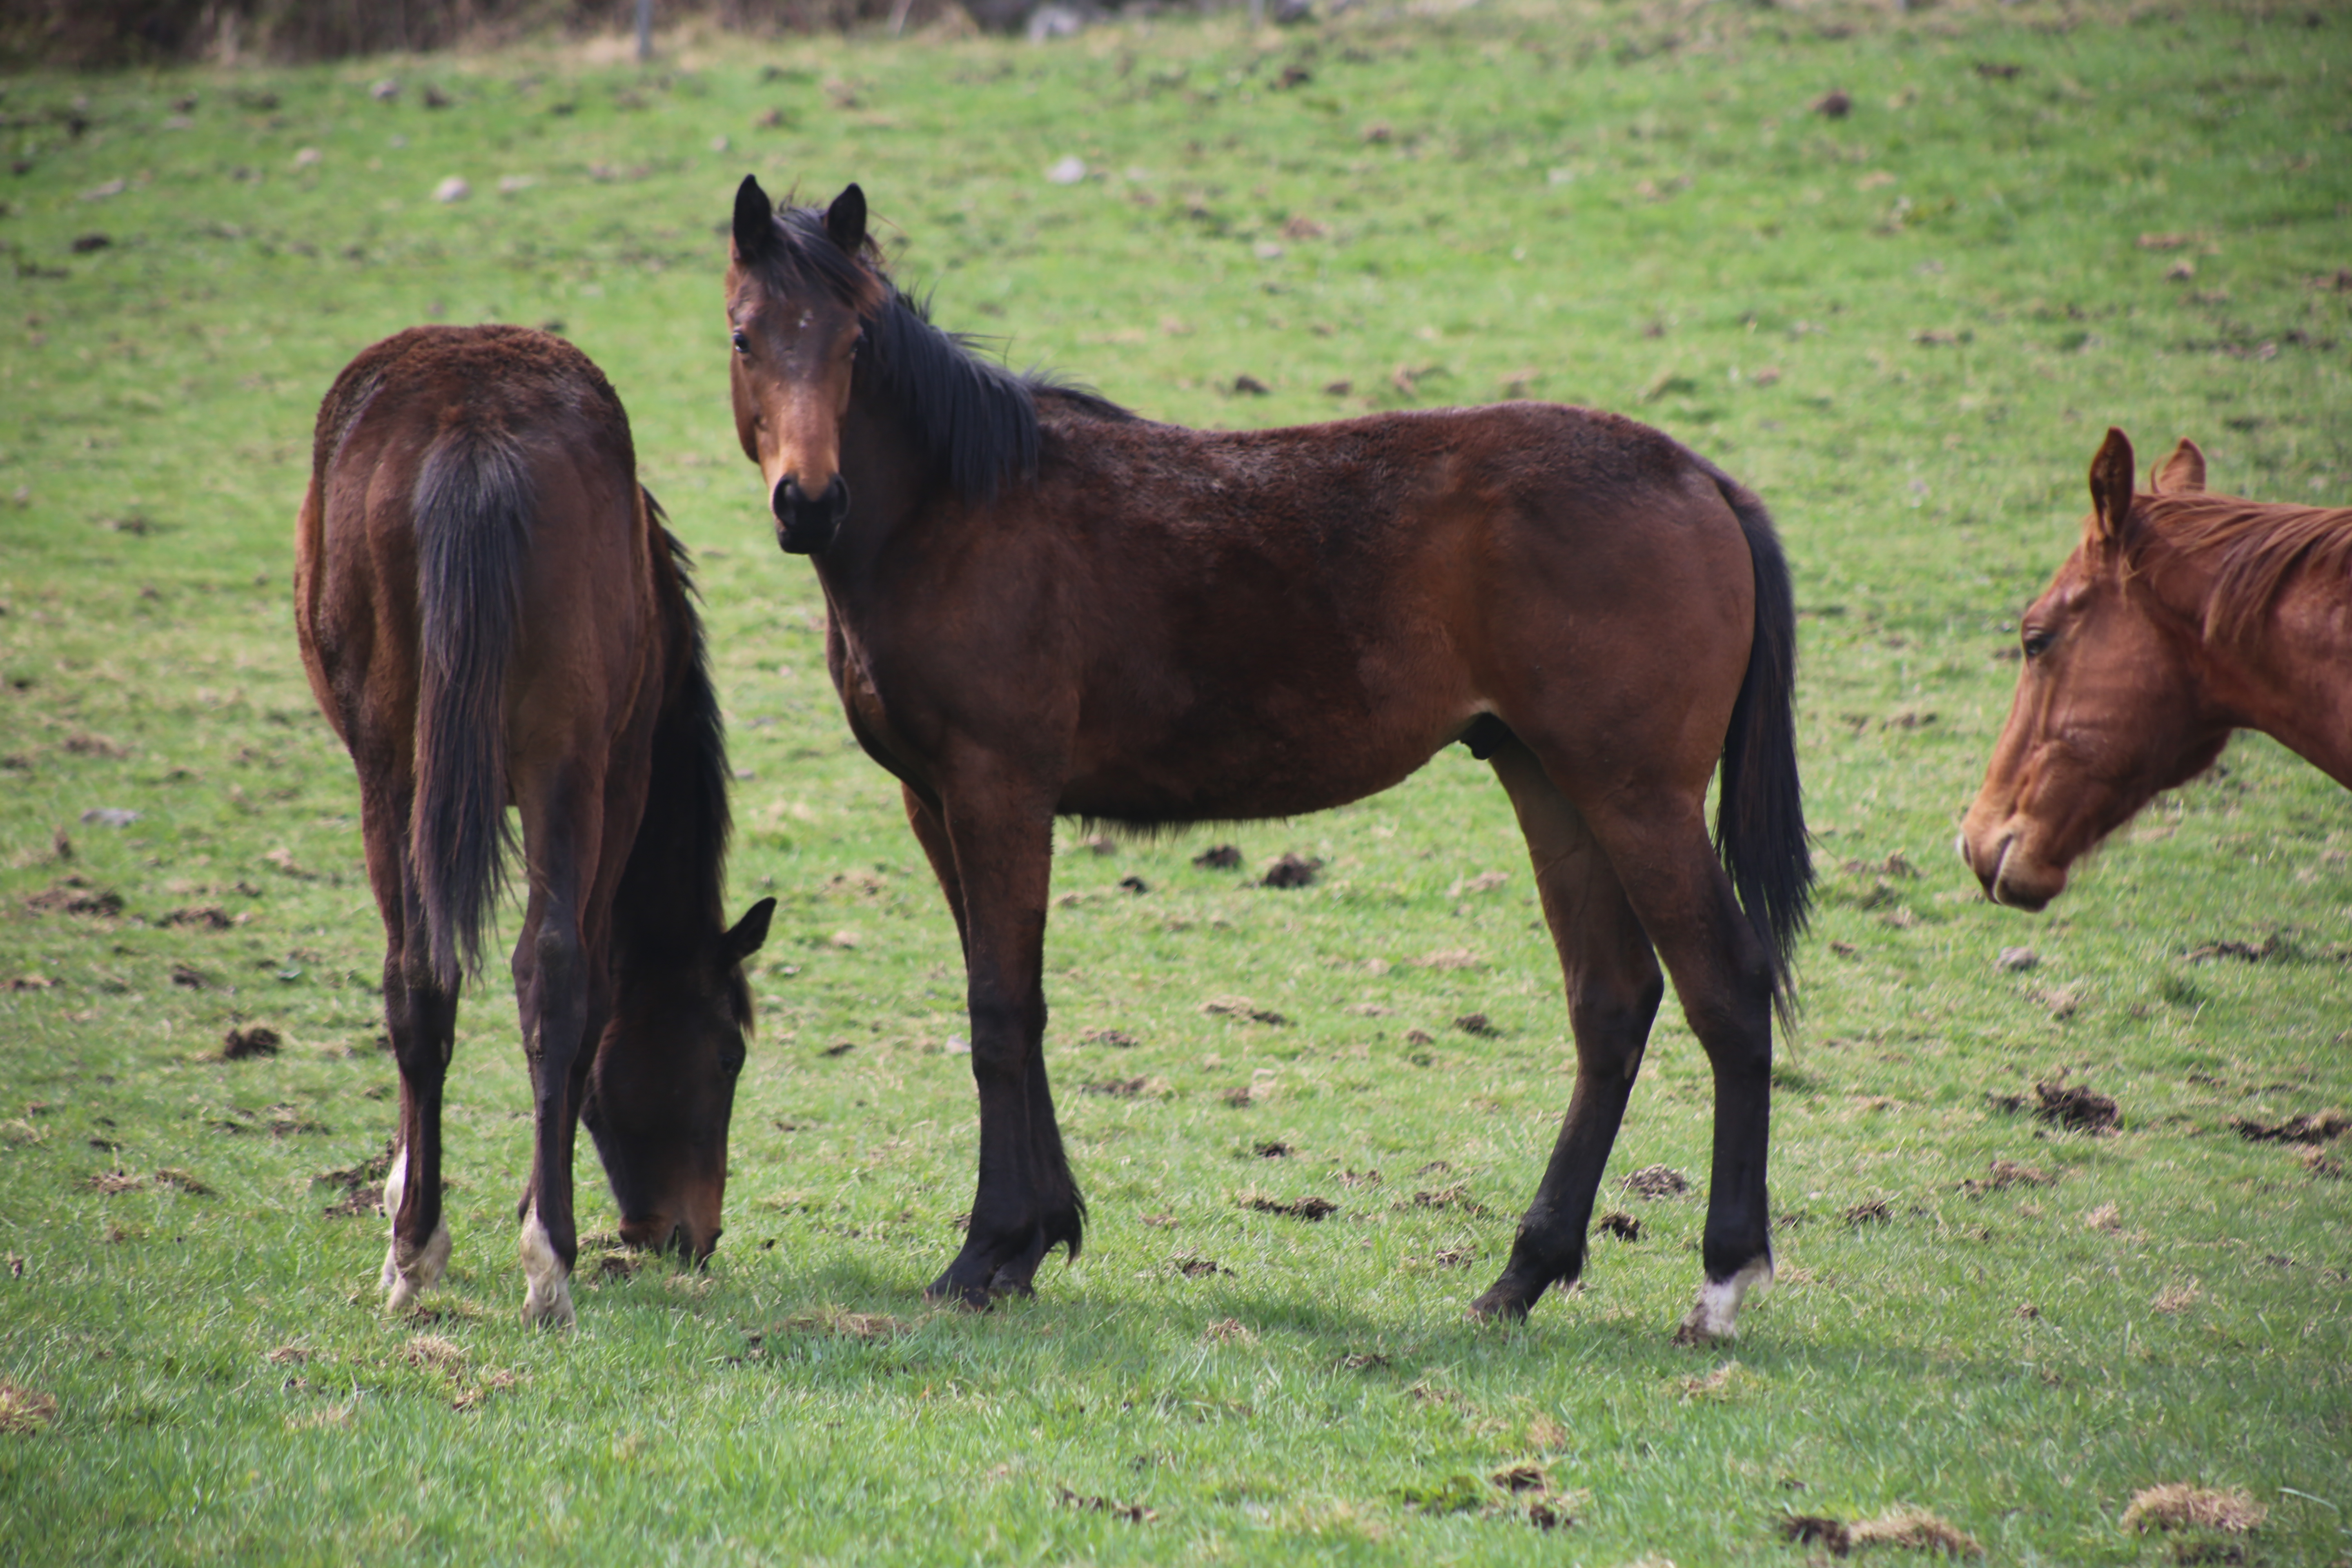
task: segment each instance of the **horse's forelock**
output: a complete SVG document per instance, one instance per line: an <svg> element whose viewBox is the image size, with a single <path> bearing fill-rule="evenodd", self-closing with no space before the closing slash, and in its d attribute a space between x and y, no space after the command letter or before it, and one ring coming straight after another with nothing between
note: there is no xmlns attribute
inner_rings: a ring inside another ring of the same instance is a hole
<svg viewBox="0 0 2352 1568"><path fill-rule="evenodd" d="M772 290L784 293L813 286L865 319L871 319L884 308L895 291L883 269L880 249L869 235L853 251L845 251L827 230L824 208L786 205L775 212L776 243L748 262L748 268Z"/></svg>

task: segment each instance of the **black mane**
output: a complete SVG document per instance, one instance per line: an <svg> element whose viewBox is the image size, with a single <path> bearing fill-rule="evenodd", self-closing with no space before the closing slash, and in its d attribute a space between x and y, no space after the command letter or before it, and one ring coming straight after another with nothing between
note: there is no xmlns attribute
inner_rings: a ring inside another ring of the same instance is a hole
<svg viewBox="0 0 2352 1568"><path fill-rule="evenodd" d="M777 245L758 258L763 279L782 292L796 287L820 289L868 322L871 356L859 368L904 415L929 458L944 470L954 491L970 504L987 505L1004 484L1034 481L1039 463L1038 399L1049 398L1087 417L1125 421L1138 416L1094 393L1042 372L1017 373L977 352L972 338L937 327L929 319L929 300L903 294L883 269L881 252L869 237L853 256L832 239L820 208L786 205L776 210Z"/></svg>
<svg viewBox="0 0 2352 1568"><path fill-rule="evenodd" d="M695 606L688 551L668 530L659 503L646 491L644 500L668 553L669 581L657 586L666 612L672 673L670 689L658 715L645 814L613 906L614 931L626 961L670 960L725 929L724 873L731 825L729 799L730 774L721 712L711 678L704 633ZM749 1022L748 992L738 1002L739 1019Z"/></svg>

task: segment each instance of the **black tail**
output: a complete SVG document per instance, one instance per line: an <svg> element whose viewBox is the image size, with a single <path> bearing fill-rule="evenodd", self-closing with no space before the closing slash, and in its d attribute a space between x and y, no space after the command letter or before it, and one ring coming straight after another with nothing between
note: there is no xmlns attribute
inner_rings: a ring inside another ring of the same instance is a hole
<svg viewBox="0 0 2352 1568"><path fill-rule="evenodd" d="M1794 1016L1791 951L1808 921L1813 876L1797 763L1794 714L1795 606L1786 559L1767 510L1757 497L1719 471L1712 475L1745 531L1753 562L1755 603L1750 659L1732 713L1721 761L1716 846L1747 915L1772 957L1776 1009L1786 1025Z"/></svg>
<svg viewBox="0 0 2352 1568"><path fill-rule="evenodd" d="M454 990L460 973L478 974L483 928L506 880L505 861L513 837L507 822L504 690L520 616L521 575L537 504L533 485L520 445L504 429L457 423L442 431L421 465L414 504L417 545L421 664L409 855L426 921L434 973Z"/></svg>

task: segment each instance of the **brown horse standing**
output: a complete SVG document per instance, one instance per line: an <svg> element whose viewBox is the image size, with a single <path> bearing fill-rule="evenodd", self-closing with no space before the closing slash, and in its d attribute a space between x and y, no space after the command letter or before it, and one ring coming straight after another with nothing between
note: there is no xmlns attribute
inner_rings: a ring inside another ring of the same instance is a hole
<svg viewBox="0 0 2352 1568"><path fill-rule="evenodd" d="M1216 435L1142 421L1097 398L979 361L898 291L881 269L855 184L826 208L777 210L751 179L738 191L726 294L738 435L766 479L782 547L811 556L829 606L828 664L856 738L903 784L906 806L963 940L981 1122L978 1184L964 1246L929 1290L971 1305L1028 1289L1047 1250L1079 1246L1085 1208L1064 1156L1042 1057L1042 961L1054 817L1067 814L1134 827L1298 815L1388 788L1457 739L1491 762L1518 812L1566 978L1580 1069L1565 1127L1503 1273L1472 1310L1513 1318L1582 1266L1589 1214L1663 991L1660 957L1714 1066L1717 1110L1703 1289L1684 1332L1728 1336L1742 1292L1771 1273L1766 1187L1771 1010L1811 887L1791 727L1793 611L1783 558L1761 504L1723 474L1658 432L1601 413L1535 405L1388 416L1307 428ZM1703 801L1719 760L1724 804L1711 850Z"/></svg>
<svg viewBox="0 0 2352 1568"><path fill-rule="evenodd" d="M382 1280L396 1310L439 1279L451 1244L442 1212L440 1114L462 967L478 973L481 928L503 879L509 804L519 809L529 903L511 966L536 1098L536 1149L522 1201L526 1321L572 1320L573 1132L583 1115L595 1137L631 1242L708 1256L719 1234L731 1105L752 1012L740 963L765 939L772 899L725 930L720 889L729 826L723 737L679 548L636 476L626 415L600 371L562 340L515 327L416 328L373 345L345 368L320 407L311 483L298 522L297 626L312 690L358 766L366 861L388 938L383 995L403 1086L398 1145L384 1195L393 1235Z"/></svg>
<svg viewBox="0 0 2352 1568"><path fill-rule="evenodd" d="M2150 493L2134 493L2134 450L2122 432L2111 428L2089 471L2093 508L2076 548L2020 623L2023 659L2010 716L1960 832L1958 849L1994 901L2039 910L2063 890L2071 864L2137 813L2158 792L2188 782L2214 763L2236 729L2261 730L2352 788L2352 510L2254 502L2207 492L2203 454L2186 438L2153 474Z"/></svg>

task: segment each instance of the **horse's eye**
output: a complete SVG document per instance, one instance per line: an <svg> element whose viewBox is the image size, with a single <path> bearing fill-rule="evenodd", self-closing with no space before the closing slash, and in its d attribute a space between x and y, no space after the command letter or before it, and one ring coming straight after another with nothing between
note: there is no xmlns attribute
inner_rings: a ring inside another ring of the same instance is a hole
<svg viewBox="0 0 2352 1568"><path fill-rule="evenodd" d="M2029 658L2037 658L2047 651L2054 640L2054 634L2046 628L2029 627L2021 635L2021 646L2024 656Z"/></svg>
<svg viewBox="0 0 2352 1568"><path fill-rule="evenodd" d="M748 354L750 344L747 335L740 329L733 331L731 335L731 342L734 351L740 354Z"/></svg>

